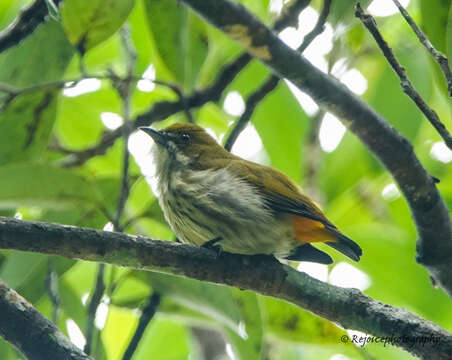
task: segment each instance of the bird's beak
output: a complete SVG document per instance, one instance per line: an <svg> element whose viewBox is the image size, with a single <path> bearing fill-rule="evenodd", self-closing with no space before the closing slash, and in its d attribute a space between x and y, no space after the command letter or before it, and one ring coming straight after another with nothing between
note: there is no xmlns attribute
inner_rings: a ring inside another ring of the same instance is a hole
<svg viewBox="0 0 452 360"><path fill-rule="evenodd" d="M165 133L164 132L155 130L149 127L139 127L139 129L143 131L149 135L157 144L164 146L166 146L168 142L169 138L169 136Z"/></svg>

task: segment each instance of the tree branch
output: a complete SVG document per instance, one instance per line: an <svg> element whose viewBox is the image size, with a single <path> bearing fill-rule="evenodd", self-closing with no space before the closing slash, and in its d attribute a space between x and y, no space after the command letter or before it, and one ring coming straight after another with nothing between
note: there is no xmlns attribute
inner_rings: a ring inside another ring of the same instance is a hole
<svg viewBox="0 0 452 360"><path fill-rule="evenodd" d="M35 0L29 7L25 8L9 26L0 33L0 53L12 47L17 45L28 36L32 34L39 24L43 23L48 13L48 9L45 0ZM54 0L54 3L57 7L62 0Z"/></svg>
<svg viewBox="0 0 452 360"><path fill-rule="evenodd" d="M149 111L137 117L133 123L133 128L135 129L141 126L149 126L156 122L163 120L181 111L187 112L194 108L200 107L209 102L218 102L224 91L239 73L253 58L247 53L243 53L236 59L223 67L212 84L205 89L195 92L189 96L174 102L166 101L162 101L155 103ZM90 148L74 153L63 159L60 163L61 166L68 167L77 166L81 165L91 158L98 155L103 155L123 133L122 128L124 125L111 132L105 132L98 144ZM280 31L288 26L298 22L298 15L305 7L309 5L310 0L295 0L291 5L284 9L279 19L277 19L273 28L276 31Z"/></svg>
<svg viewBox="0 0 452 360"><path fill-rule="evenodd" d="M247 98L245 106L245 110L235 125L228 137L225 143L225 149L231 151L233 145L242 131L244 130L258 104L265 98L265 96L275 89L281 79L276 75L270 75L264 83ZM301 45L297 50L301 53L307 48L318 35L322 33L330 10L332 0L325 0L321 13L314 27L305 37Z"/></svg>
<svg viewBox="0 0 452 360"><path fill-rule="evenodd" d="M130 124L125 124L110 132L105 132L98 144L90 148L76 152L64 158L60 161L60 165L64 167L69 167L81 165L91 158L98 155L103 155L115 142L123 133L125 126L129 126L133 129L143 126L149 126L156 122L163 120L181 111L186 111L193 108L199 107L209 102L216 102L220 99L223 92L236 76L249 62L251 58L248 54L244 53L238 58L224 67L217 77L212 85L203 90L195 92L183 100L173 101L164 101L156 102L149 111L140 115Z"/></svg>
<svg viewBox="0 0 452 360"><path fill-rule="evenodd" d="M452 350L452 336L438 326L403 309L395 308L369 298L356 289L341 288L322 282L279 262L274 258L267 256L244 256L224 253L218 258L215 253L207 249L171 242L155 240L118 233L79 228L46 223L32 222L0 217L0 248L37 252L93 261L97 261L139 269L170 273L210 282L229 285L286 300L344 327L357 330L380 337L392 337L396 345L415 355L425 359L448 359ZM394 338L403 336L412 340L411 342Z"/></svg>
<svg viewBox="0 0 452 360"><path fill-rule="evenodd" d="M417 227L419 238L417 245L417 261L424 265L438 284L452 296L452 278L450 274L450 263L452 259L452 225L447 208L436 187L434 179L428 174L416 156L410 143L370 107L338 81L317 69L298 53L287 46L269 29L240 4L227 0L208 1L204 0L181 0L217 27L242 44L246 50L275 71L280 76L288 79L301 90L305 92L327 110L343 120L350 130L356 134L382 162L394 177L408 202Z"/></svg>
<svg viewBox="0 0 452 360"><path fill-rule="evenodd" d="M104 275L105 269L105 264L101 263L98 267L95 284L91 293L90 299L88 303L87 316L87 321L85 330L86 342L84 348L85 353L91 354L93 346L93 341L95 330L95 323L96 313L105 291Z"/></svg>
<svg viewBox="0 0 452 360"><path fill-rule="evenodd" d="M93 360L73 344L57 329L53 323L48 320L29 303L17 293L0 280L0 334L9 342L15 345L28 359L33 360L63 359L74 360Z"/></svg>
<svg viewBox="0 0 452 360"><path fill-rule="evenodd" d="M275 89L279 82L280 78L275 75L271 75L264 83L247 98L245 105L245 110L237 122L234 126L226 141L224 146L226 150L231 151L233 145L242 131L244 130L252 115L255 109L262 99L272 91Z"/></svg>
<svg viewBox="0 0 452 360"><path fill-rule="evenodd" d="M121 360L128 360L132 359L132 357L148 325L154 316L160 304L161 298L160 294L154 292L149 298L148 302L143 309L139 321L138 325L130 342Z"/></svg>
<svg viewBox="0 0 452 360"><path fill-rule="evenodd" d="M413 20L398 0L392 0L398 8L400 12L407 22L411 27L413 31L417 36L422 45L426 48L433 58L438 64L442 71L446 80L447 85L450 96L452 97L452 74L447 57L435 48L428 38Z"/></svg>
<svg viewBox="0 0 452 360"><path fill-rule="evenodd" d="M54 259L50 257L47 262L47 274L45 282L46 289L51 303L53 307L52 310L52 321L54 324L58 322L58 317L60 309L61 302L58 290L58 275L55 270Z"/></svg>
<svg viewBox="0 0 452 360"><path fill-rule="evenodd" d="M446 145L452 150L452 137L444 125L435 111L431 108L427 104L416 90L407 75L404 67L399 63L392 50L382 36L377 27L375 19L372 16L365 13L359 3L357 3L355 15L360 19L372 35L389 63L400 79L403 91L407 94L416 105L424 114L443 139Z"/></svg>

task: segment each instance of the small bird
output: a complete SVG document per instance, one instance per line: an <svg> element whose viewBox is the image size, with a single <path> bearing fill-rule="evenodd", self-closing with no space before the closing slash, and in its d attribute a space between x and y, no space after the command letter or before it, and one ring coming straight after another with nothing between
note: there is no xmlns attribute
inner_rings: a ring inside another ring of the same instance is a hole
<svg viewBox="0 0 452 360"><path fill-rule="evenodd" d="M147 127L141 127L156 143L152 150L156 167L157 185L160 205L168 222L178 239L184 243L210 247L219 242L222 250L233 253L253 255L258 254L265 254L290 260L307 261L329 264L333 261L330 256L312 245L316 243L324 243L339 251L355 261L359 261L362 251L358 245L339 231L326 217L316 204L301 192L301 188L283 173L272 168L248 161L232 154L219 145L202 127L191 123L176 123L160 131Z"/></svg>

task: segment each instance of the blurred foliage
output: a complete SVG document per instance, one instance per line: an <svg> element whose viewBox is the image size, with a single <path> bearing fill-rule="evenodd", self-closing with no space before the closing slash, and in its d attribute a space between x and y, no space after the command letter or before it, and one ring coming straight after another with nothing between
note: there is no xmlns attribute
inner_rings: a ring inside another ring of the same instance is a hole
<svg viewBox="0 0 452 360"><path fill-rule="evenodd" d="M415 229L405 200L394 189L391 196L381 196L394 181L357 138L347 132L333 152L315 151L319 144L308 139L317 137L311 110L303 107L285 82L281 82L275 90L260 103L250 121L264 147L251 157L282 170L300 184L316 184L315 192L329 217L347 234L359 242L365 252L361 262L352 265L371 279L365 294L392 305L404 307L452 331L452 312L449 299L442 291L434 289L425 270L415 262ZM223 333L228 345L239 359L343 359L338 353L349 359L387 358L410 359L410 355L396 348L370 345L363 349L341 343L340 338L345 332L334 324L285 302L240 290L173 276L107 266L104 278L106 290L102 301L104 312L97 322L93 357L99 360L120 360L139 322L140 311L153 291L162 295L162 302L155 317L146 330L133 359L202 359L202 340L193 335L190 328L202 326ZM63 0L58 17L49 19L24 41L0 55L0 81L19 88L80 78L80 60L87 74L104 74L109 70L124 76L127 57L119 33L121 26L128 22L132 42L138 55L134 71L137 77L150 76L177 86L185 95L209 85L224 65L240 53L240 47L175 0ZM123 104L111 81L103 79L96 90L70 96L58 86L39 87L12 98L0 92L0 209L2 215L103 229L116 209L120 188L122 141L78 167L62 169L60 160L68 154L55 149L55 143L69 151L82 150L96 144L107 129L102 119L104 113L121 114ZM362 25L353 16L355 0L334 1L329 21L333 34L333 48L323 57L332 69L335 63L360 71L368 83L363 98L412 143L419 158L430 173L442 180L438 186L448 205L452 208L452 168L432 155L432 146L442 140L400 88L399 81ZM94 286L97 264L60 258L12 251L1 251L0 256L0 277L50 318L54 309L46 281L51 270L57 275L60 302L57 325L67 335L69 319L84 333L87 322L87 299ZM435 108L447 127L452 130L451 106L441 73L400 15L377 18L378 25L425 100ZM131 165L131 190L122 220L127 232L170 240L174 239L149 185L152 179L138 158ZM232 121L238 119L225 111L223 103L228 92L236 91L245 99L270 73L264 66L253 60L229 86L219 103L210 103L192 112L198 122L220 138L230 131ZM408 10L440 51L452 56L452 9L450 0L427 1L411 0ZM137 86L132 96L132 115L148 111L156 102L178 98L169 87L149 84L147 89ZM30 0L0 1L0 29L4 29ZM273 3L265 0L242 0L243 4L269 25L275 17L269 10ZM0 338L0 353L3 360L16 359L21 355ZM156 126L184 120L183 114L176 114ZM307 171L307 160L316 154L314 171ZM319 12L323 2L316 0L310 5ZM341 254L333 253L335 261L348 261ZM142 140L133 134L131 148Z"/></svg>

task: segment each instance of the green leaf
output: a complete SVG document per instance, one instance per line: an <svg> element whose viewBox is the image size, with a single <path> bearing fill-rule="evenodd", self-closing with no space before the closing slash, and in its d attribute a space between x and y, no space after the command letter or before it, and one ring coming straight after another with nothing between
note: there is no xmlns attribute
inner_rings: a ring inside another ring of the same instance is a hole
<svg viewBox="0 0 452 360"><path fill-rule="evenodd" d="M133 308L138 308L148 297L151 291L150 286L142 281L133 277L128 274L118 283L118 285L115 290L111 299L111 303L117 306Z"/></svg>
<svg viewBox="0 0 452 360"><path fill-rule="evenodd" d="M242 319L241 314L233 295L232 289L228 287L176 276L152 272L145 273L136 271L135 275L151 284L153 290L189 308L197 311L214 319L239 333L239 324Z"/></svg>
<svg viewBox="0 0 452 360"><path fill-rule="evenodd" d="M89 1L83 0L65 0L61 8L62 22L69 41L77 47L82 54L107 39L117 31L127 18L134 5L134 0L93 0Z"/></svg>
<svg viewBox="0 0 452 360"><path fill-rule="evenodd" d="M410 140L413 140L417 135L419 128L421 122L424 118L421 112L410 98L404 93L400 84L400 80L382 55L378 54L378 61L371 66L367 65L367 69L360 69L365 74L366 78L370 78L368 90L365 95L365 98L373 108L382 115L399 131ZM404 32L405 36L399 36L397 44L391 41L391 45L399 61L406 69L407 74L416 89L427 102L432 94L432 80L430 74L425 70L430 68L427 55L412 34L410 29L399 29ZM389 32L393 33L394 29L390 26L397 26L392 22L387 24Z"/></svg>
<svg viewBox="0 0 452 360"><path fill-rule="evenodd" d="M179 323L166 319L154 318L146 330L145 334L134 355L134 360L147 360L151 359L168 360L189 359L190 349L190 335L186 328Z"/></svg>
<svg viewBox="0 0 452 360"><path fill-rule="evenodd" d="M272 167L274 167L288 175L295 181L299 182L302 175L302 170L303 144L306 140L310 123L310 119L304 112L286 84L281 81L277 88L266 97L258 106L252 118L252 122L261 138L265 149L270 157Z"/></svg>
<svg viewBox="0 0 452 360"><path fill-rule="evenodd" d="M445 54L447 50L447 37L445 35L448 24L449 15L449 11L451 8L452 0L435 0L437 1L430 2L420 1L420 13L422 17L422 29L435 48ZM418 46L421 46L420 42Z"/></svg>
<svg viewBox="0 0 452 360"><path fill-rule="evenodd" d="M13 161L39 158L46 146L55 120L57 94L55 90L49 89L37 91L21 94L8 103L4 103L0 115L0 142L2 146L0 150L0 165ZM73 48L68 42L59 24L54 21L49 21L38 28L35 32L16 47L10 49L0 55L0 81L7 83L20 88L56 80L60 80L73 54ZM5 94L0 94L1 98L5 100Z"/></svg>
<svg viewBox="0 0 452 360"><path fill-rule="evenodd" d="M30 206L58 208L83 204L97 205L101 202L101 198L95 187L85 179L74 172L46 165L40 165L24 163L24 164L5 165L0 167L0 208L12 208L22 206Z"/></svg>
<svg viewBox="0 0 452 360"><path fill-rule="evenodd" d="M306 344L338 344L340 337L345 332L325 319L316 316L296 306L274 298L260 296L260 300L264 321L264 327L267 333L287 341L293 341Z"/></svg>
<svg viewBox="0 0 452 360"><path fill-rule="evenodd" d="M330 15L328 20L331 21L333 25L336 25L340 22L345 23L348 25L353 19L356 2L356 0L343 0L339 1L333 1L331 5ZM360 2L361 4L365 9L370 2L370 0L365 0Z"/></svg>
<svg viewBox="0 0 452 360"><path fill-rule="evenodd" d="M150 63L152 58L152 47L149 40L150 35L145 6L143 0L138 0L137 0L128 20L131 30L131 34L137 53L137 61L136 68L137 74L142 74L146 70ZM144 1L148 2L148 0L144 0Z"/></svg>
<svg viewBox="0 0 452 360"><path fill-rule="evenodd" d="M0 2L0 29L5 29L14 19L18 14L18 12L23 6L25 2L26 4L26 0L4 0Z"/></svg>
<svg viewBox="0 0 452 360"><path fill-rule="evenodd" d="M48 271L49 256L34 253L20 252L15 251L8 255L0 268L0 277L11 287L15 289L25 298L32 303L37 302L47 291L45 283ZM58 277L65 273L75 262L74 260L56 257L52 259L54 263L54 270Z"/></svg>
<svg viewBox="0 0 452 360"><path fill-rule="evenodd" d="M74 53L74 49L67 40L60 24L54 21L48 21L39 27L36 31L17 46L10 49L0 55L0 81L5 82L20 88L36 84L60 80L68 64Z"/></svg>
<svg viewBox="0 0 452 360"><path fill-rule="evenodd" d="M8 342L1 337L0 338L0 352L2 355L2 359L7 360L15 360L20 359L19 351L15 349L13 345Z"/></svg>
<svg viewBox="0 0 452 360"><path fill-rule="evenodd" d="M78 150L91 146L98 141L105 128L101 120L101 113L108 112L120 114L120 101L115 91L108 89L102 89L98 91L81 95L76 97L68 97L64 96L60 99L56 124L55 129L59 139L68 149Z"/></svg>
<svg viewBox="0 0 452 360"><path fill-rule="evenodd" d="M0 114L0 125L1 129L0 136L0 165L11 162L35 159L39 158L46 147L48 142L55 118L56 110L56 102L57 94L51 90L44 90L22 95L17 97L8 104L6 110Z"/></svg>
<svg viewBox="0 0 452 360"><path fill-rule="evenodd" d="M47 267L47 257L41 254L22 252L14 252L9 255L2 265L0 272L0 277L11 287L17 289L27 282L30 277L37 273L43 278ZM27 263L27 267L23 265Z"/></svg>
<svg viewBox="0 0 452 360"><path fill-rule="evenodd" d="M107 320L101 334L101 338L107 355L106 359L111 360L120 360L129 342L132 337L138 322L138 317L136 313L130 310L110 305Z"/></svg>
<svg viewBox="0 0 452 360"><path fill-rule="evenodd" d="M247 291L242 291L237 289L233 289L235 298L240 310L242 318L241 324L243 325L244 334L238 334L227 328L225 329L234 349L237 353L239 359L256 360L260 359L262 350L263 340L263 333L261 313L257 294Z"/></svg>
<svg viewBox="0 0 452 360"><path fill-rule="evenodd" d="M86 325L87 317L87 309L83 306L81 296L79 296L72 286L65 281L60 281L58 285L58 292L60 299L60 305L62 310L64 311L68 318L70 318L74 320L82 331L84 331Z"/></svg>
<svg viewBox="0 0 452 360"><path fill-rule="evenodd" d="M446 55L448 52L448 48L452 45L452 40L450 34L450 20L452 13L451 0L438 0L430 3L423 1L420 2L422 21L422 29L436 49ZM447 100L449 97L447 85L444 75L434 59L430 56L429 61L432 65L431 68L435 75L435 82L442 91ZM418 42L419 46L424 47ZM451 59L450 54L449 55L449 59Z"/></svg>
<svg viewBox="0 0 452 360"><path fill-rule="evenodd" d="M185 6L181 6L176 0L151 0L145 2L150 31L156 51L153 56L155 66L158 78L166 78L177 81L186 90L191 90L194 86L197 80L199 73L207 55L207 36L204 22L188 10Z"/></svg>

